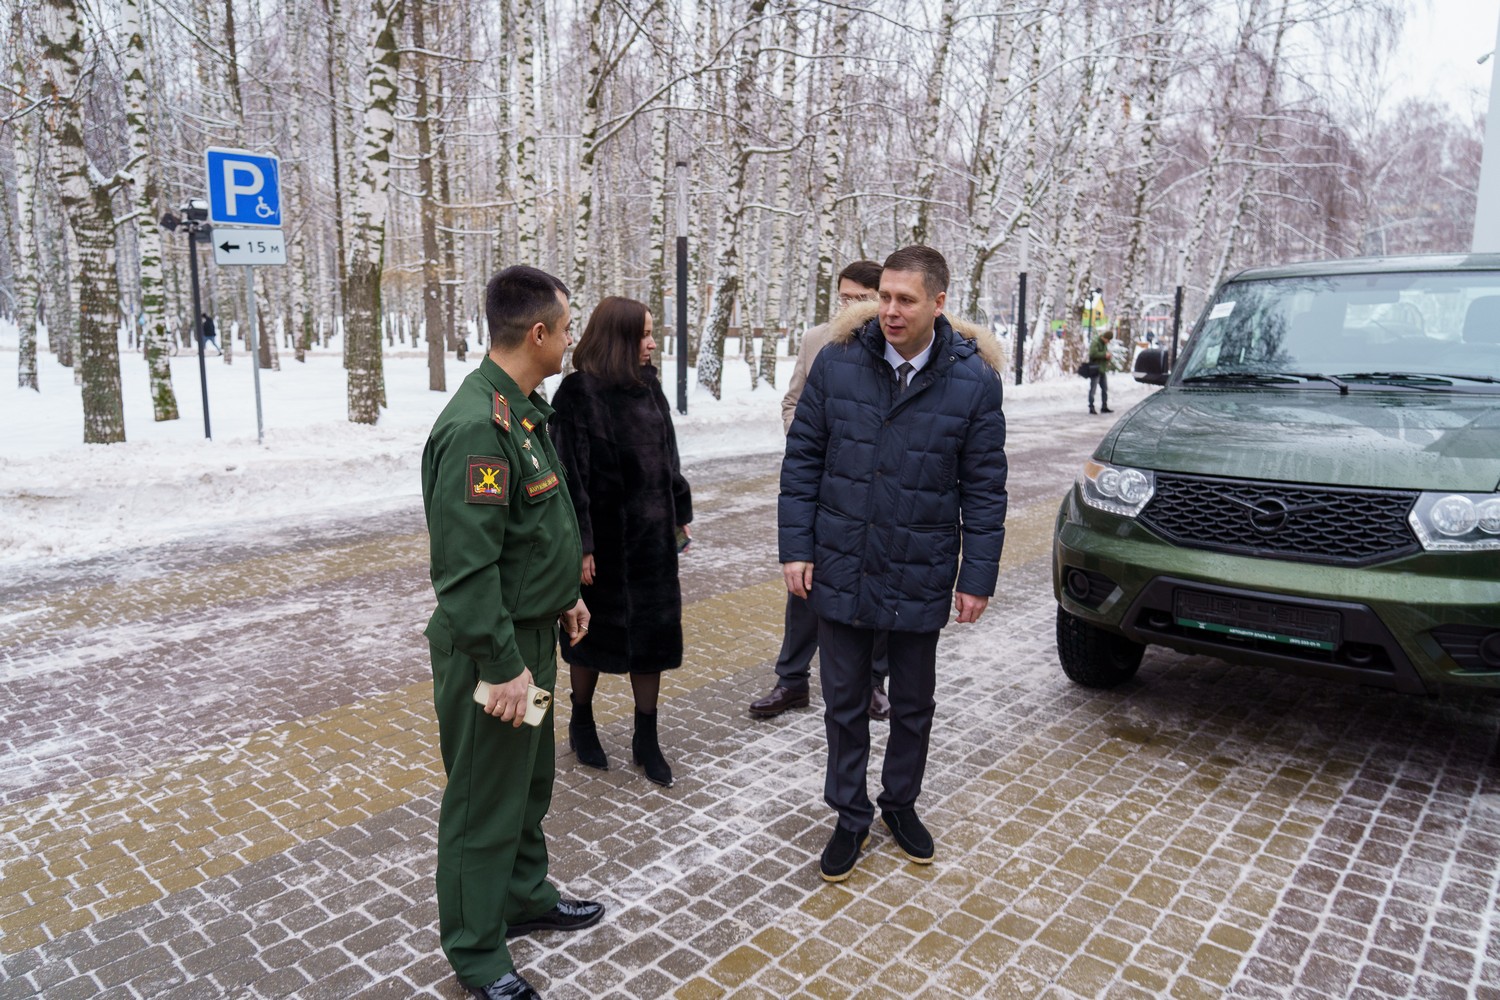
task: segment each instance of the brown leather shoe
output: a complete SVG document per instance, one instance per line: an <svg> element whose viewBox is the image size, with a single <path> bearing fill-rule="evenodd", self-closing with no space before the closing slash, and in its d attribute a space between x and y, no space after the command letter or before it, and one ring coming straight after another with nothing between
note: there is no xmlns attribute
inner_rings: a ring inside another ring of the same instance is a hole
<svg viewBox="0 0 1500 1000"><path fill-rule="evenodd" d="M891 705L885 689L884 681L873 685L871 700L868 712L870 718L877 721L886 721L890 719Z"/></svg>
<svg viewBox="0 0 1500 1000"><path fill-rule="evenodd" d="M808 689L797 690L778 685L767 695L751 703L748 708L749 714L757 718L771 718L777 716L790 709L809 707L810 698Z"/></svg>

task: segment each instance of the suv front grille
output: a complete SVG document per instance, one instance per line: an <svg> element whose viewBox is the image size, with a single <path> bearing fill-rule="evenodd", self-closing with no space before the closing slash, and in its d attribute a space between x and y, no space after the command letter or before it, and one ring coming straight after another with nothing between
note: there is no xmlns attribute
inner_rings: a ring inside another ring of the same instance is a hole
<svg viewBox="0 0 1500 1000"><path fill-rule="evenodd" d="M1412 554L1421 548L1406 519L1418 495L1409 491L1367 490L1156 473L1154 495L1138 517L1143 524L1180 546L1305 562L1346 565L1362 565Z"/></svg>

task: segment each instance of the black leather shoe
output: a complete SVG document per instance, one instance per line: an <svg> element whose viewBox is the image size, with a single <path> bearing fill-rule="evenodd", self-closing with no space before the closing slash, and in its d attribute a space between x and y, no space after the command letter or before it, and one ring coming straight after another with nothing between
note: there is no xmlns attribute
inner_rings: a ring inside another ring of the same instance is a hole
<svg viewBox="0 0 1500 1000"><path fill-rule="evenodd" d="M1100 412L1105 414L1115 412L1106 406L1100 408Z"/></svg>
<svg viewBox="0 0 1500 1000"><path fill-rule="evenodd" d="M870 718L877 721L886 721L890 718L891 706L885 688L884 681L873 686L871 700L868 712Z"/></svg>
<svg viewBox="0 0 1500 1000"><path fill-rule="evenodd" d="M1091 414L1096 414L1097 412L1094 406L1090 405L1088 411Z"/></svg>
<svg viewBox="0 0 1500 1000"><path fill-rule="evenodd" d="M882 818L903 854L912 861L919 864L930 864L935 858L935 849L933 839L912 808L897 810L882 810Z"/></svg>
<svg viewBox="0 0 1500 1000"><path fill-rule="evenodd" d="M487 985L480 987L463 984L466 991L473 997L483 1000L540 1000L540 994L519 973L514 971Z"/></svg>
<svg viewBox="0 0 1500 1000"><path fill-rule="evenodd" d="M857 832L848 830L841 826L836 827L822 854L820 865L821 877L828 882L839 882L845 880L851 873L862 851L869 843L869 835L868 828Z"/></svg>
<svg viewBox="0 0 1500 1000"><path fill-rule="evenodd" d="M759 718L771 718L791 709L808 707L810 703L809 689L798 690L777 685L770 693L749 705L749 715Z"/></svg>
<svg viewBox="0 0 1500 1000"><path fill-rule="evenodd" d="M604 913L604 905L598 902L560 899L554 908L531 919L510 924L505 932L508 938L536 931L548 930L574 931L592 926L600 921Z"/></svg>

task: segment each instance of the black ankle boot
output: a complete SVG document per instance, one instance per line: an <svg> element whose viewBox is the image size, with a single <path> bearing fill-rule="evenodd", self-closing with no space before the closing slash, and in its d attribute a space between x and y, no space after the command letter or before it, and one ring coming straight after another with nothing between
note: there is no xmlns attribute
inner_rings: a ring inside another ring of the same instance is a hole
<svg viewBox="0 0 1500 1000"><path fill-rule="evenodd" d="M657 716L655 712L647 713L635 711L635 728L632 743L633 758L635 763L643 767L648 780L665 787L671 787L673 780L671 768L660 750L657 735Z"/></svg>
<svg viewBox="0 0 1500 1000"><path fill-rule="evenodd" d="M591 703L579 703L569 697L572 702L572 712L568 727L569 746L576 752L578 763L601 770L608 770L608 760L599 740Z"/></svg>

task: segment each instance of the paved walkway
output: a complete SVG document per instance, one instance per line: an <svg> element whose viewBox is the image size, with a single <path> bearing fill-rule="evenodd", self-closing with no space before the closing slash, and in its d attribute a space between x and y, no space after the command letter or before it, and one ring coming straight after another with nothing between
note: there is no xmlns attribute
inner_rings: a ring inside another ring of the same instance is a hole
<svg viewBox="0 0 1500 1000"><path fill-rule="evenodd" d="M743 706L769 686L783 599L774 564L775 456L703 464L691 469L699 518L684 575L688 661L664 686L663 739L680 779L670 791L651 786L630 763L627 685L604 680L599 711L611 771L579 769L564 745L549 831L556 879L569 893L608 901L607 922L578 936L542 935L516 942L517 961L546 997L1500 997L1500 789L1495 758L1500 702L1458 695L1429 701L1315 682L1152 650L1138 680L1117 692L1095 693L1068 684L1055 661L1048 561L1055 502L1103 426L1013 421L1013 506L1000 594L979 626L949 628L940 647L939 709L922 809L940 849L932 867L907 864L881 829L851 880L828 887L815 868L832 819L821 799L823 733L817 709L751 722ZM441 778L422 625L431 606L419 510L282 529L257 548L189 544L10 575L0 596L0 997L460 997L438 946L432 875Z"/></svg>

